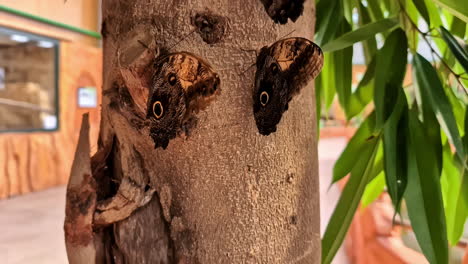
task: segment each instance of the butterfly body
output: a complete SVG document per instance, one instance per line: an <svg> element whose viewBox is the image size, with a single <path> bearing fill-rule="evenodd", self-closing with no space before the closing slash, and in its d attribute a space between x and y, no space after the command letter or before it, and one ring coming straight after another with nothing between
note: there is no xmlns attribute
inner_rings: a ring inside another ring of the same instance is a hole
<svg viewBox="0 0 468 264"><path fill-rule="evenodd" d="M294 37L280 40L271 45L262 48L256 62L256 69L255 82L253 94L254 107L254 115L257 127L262 135L268 135L276 130L276 126L280 121L283 114L288 109L288 105L292 98L299 93L302 88L319 74L323 65L323 54L320 48L314 43L307 39Z"/></svg>
<svg viewBox="0 0 468 264"><path fill-rule="evenodd" d="M150 135L154 142L156 147L166 148L170 140L182 133L188 134L189 130L195 125L196 121L195 114L207 107L215 98L220 92L219 86L220 82L219 77L208 64L198 57L188 52L178 52L169 54L159 59L155 66L155 73L152 79L147 105L147 110L146 117L149 122L150 130Z"/></svg>

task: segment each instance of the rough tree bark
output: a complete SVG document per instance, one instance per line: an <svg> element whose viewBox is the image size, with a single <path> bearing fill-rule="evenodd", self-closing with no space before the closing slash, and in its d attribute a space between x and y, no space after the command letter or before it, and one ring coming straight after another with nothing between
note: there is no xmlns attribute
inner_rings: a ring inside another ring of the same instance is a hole
<svg viewBox="0 0 468 264"><path fill-rule="evenodd" d="M268 136L260 135L255 124L252 107L252 89L254 81L256 53L251 51L273 43L286 35L312 38L315 15L312 0L305 1L303 14L294 23L290 21L286 25L275 24L269 16L260 0L133 0L104 0L102 5L104 58L104 79L99 150L90 160L85 117L68 188L65 227L67 250L70 263L320 263L319 194L314 90L312 82L292 101L278 126L278 131ZM129 82L135 84L139 80L131 80L133 64L144 63L150 73L152 63L144 59L153 56L162 48L171 52L184 51L195 54L209 63L220 78L221 95L198 115L198 125L191 130L189 136L172 139L166 149L154 148L154 143L139 123L125 114L127 108L144 95L128 91ZM220 35L207 35L203 30L197 30L196 17L204 14L225 22Z"/></svg>

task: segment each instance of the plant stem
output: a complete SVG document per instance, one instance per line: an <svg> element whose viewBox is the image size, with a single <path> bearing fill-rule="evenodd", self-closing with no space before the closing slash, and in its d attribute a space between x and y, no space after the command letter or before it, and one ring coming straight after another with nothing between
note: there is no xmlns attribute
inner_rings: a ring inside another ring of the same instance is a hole
<svg viewBox="0 0 468 264"><path fill-rule="evenodd" d="M462 90L468 95L468 91L464 88L464 86L460 80L461 77L460 74L455 73L451 68L436 51L432 46L430 42L426 37L432 30L431 30L426 33L421 31L418 27L411 19L409 15L399 0L400 9L410 23L416 31L418 31L422 38L426 43L429 47L432 55L436 55L444 66L448 69L455 78L460 86L461 86ZM434 62L435 64L435 59Z"/></svg>

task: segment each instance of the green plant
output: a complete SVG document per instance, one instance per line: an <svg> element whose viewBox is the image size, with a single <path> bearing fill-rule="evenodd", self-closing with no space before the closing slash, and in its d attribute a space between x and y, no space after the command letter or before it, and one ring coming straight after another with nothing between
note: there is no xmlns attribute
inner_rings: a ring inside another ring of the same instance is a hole
<svg viewBox="0 0 468 264"><path fill-rule="evenodd" d="M373 103L374 109L361 125L335 164L333 175L333 183L351 174L328 225L322 241L322 263L330 263L344 238L366 187L374 198L382 191L384 183L398 213L403 200L405 201L412 226L421 249L430 263L448 263L448 244L456 244L462 235L463 227L468 215L468 106L468 55L466 44L468 33L468 5L463 0L348 0L321 0L317 3L316 40L325 53L325 67L316 82L316 92L319 117L321 108L329 108L336 94L348 120L360 116L367 105ZM353 45L361 43L367 67L366 72L354 92L351 85ZM413 84L404 86L403 82L409 68L412 73ZM421 42L430 53L427 58L418 53L418 46ZM368 204L372 197L363 197Z"/></svg>

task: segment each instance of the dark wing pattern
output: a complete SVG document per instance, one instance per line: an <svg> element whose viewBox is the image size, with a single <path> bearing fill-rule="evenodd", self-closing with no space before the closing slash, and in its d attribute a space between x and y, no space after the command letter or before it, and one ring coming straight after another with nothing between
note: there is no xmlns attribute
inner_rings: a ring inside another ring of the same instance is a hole
<svg viewBox="0 0 468 264"><path fill-rule="evenodd" d="M288 38L276 42L270 46L262 48L256 62L257 71L255 77L255 82L253 94L254 110L254 115L257 126L261 134L266 135L276 131L276 126L281 119L283 113L288 110L288 105L292 98L305 86L320 73L323 65L323 53L320 48L315 43L303 38Z"/></svg>
<svg viewBox="0 0 468 264"><path fill-rule="evenodd" d="M298 17L302 15L304 8L304 4L305 0L260 0L263 4L268 15L273 19L275 23L286 24L289 17L294 23L298 18Z"/></svg>
<svg viewBox="0 0 468 264"><path fill-rule="evenodd" d="M159 147L166 148L170 140L183 133L188 134L190 129L196 124L196 113L206 108L215 98L220 92L219 86L220 81L218 76L209 65L201 59L194 55L186 52L179 52L166 55L157 62L155 75L154 75L147 104L147 116L150 126L150 134L155 144L155 148Z"/></svg>

